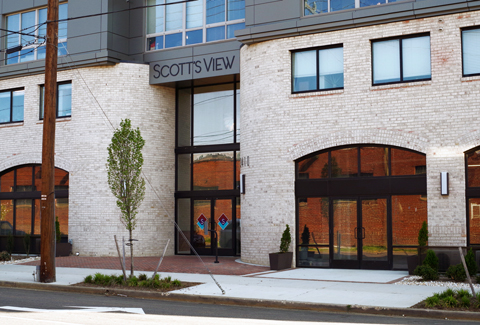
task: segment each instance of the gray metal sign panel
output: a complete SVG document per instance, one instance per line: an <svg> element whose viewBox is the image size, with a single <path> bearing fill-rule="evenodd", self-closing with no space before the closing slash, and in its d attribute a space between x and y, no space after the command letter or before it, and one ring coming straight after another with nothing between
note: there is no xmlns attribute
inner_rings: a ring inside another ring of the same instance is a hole
<svg viewBox="0 0 480 325"><path fill-rule="evenodd" d="M213 77L236 74L240 73L240 55L239 50L236 50L204 55L195 55L191 57L187 57L175 59L155 61L150 63L150 84L159 84L180 81Z"/></svg>

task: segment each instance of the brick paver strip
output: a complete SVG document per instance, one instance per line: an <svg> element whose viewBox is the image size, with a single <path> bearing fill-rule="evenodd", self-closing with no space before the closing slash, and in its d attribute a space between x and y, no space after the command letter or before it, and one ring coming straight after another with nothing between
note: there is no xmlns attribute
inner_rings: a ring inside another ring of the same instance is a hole
<svg viewBox="0 0 480 325"><path fill-rule="evenodd" d="M205 256L201 258L213 274L222 275L245 275L255 273L269 271L268 267L250 265L237 262L238 257L218 257L219 263L214 263L216 257ZM97 269L112 269L121 270L121 266L118 257L93 257L70 256L66 257L56 257L56 267L92 268ZM199 259L195 256L166 256L163 260L158 272L185 273L209 274ZM134 265L135 271L154 271L158 264L160 257L134 257ZM25 265L40 265L40 261L35 261L22 264ZM126 265L129 271L130 259L126 257Z"/></svg>

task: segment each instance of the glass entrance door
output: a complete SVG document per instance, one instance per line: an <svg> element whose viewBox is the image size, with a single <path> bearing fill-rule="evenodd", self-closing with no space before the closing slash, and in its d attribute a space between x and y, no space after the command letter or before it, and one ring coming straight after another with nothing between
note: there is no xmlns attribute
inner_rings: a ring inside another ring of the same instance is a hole
<svg viewBox="0 0 480 325"><path fill-rule="evenodd" d="M332 219L331 224L331 239L330 237L332 267L347 268L362 268L385 269L389 268L388 239L388 202L387 198L347 198L345 199L332 199L331 212Z"/></svg>
<svg viewBox="0 0 480 325"><path fill-rule="evenodd" d="M233 207L233 199L217 199L193 200L193 222L192 244L196 251L202 255L215 255L218 248L218 255L223 256L230 256L235 255L236 233L236 219Z"/></svg>

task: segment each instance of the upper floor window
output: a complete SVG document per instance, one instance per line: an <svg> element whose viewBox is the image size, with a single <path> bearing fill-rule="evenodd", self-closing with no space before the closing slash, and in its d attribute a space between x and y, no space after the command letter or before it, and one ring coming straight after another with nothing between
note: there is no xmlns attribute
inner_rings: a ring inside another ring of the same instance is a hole
<svg viewBox="0 0 480 325"><path fill-rule="evenodd" d="M18 89L16 90L12 90L4 91L0 92L0 123L21 122L24 118L24 89Z"/></svg>
<svg viewBox="0 0 480 325"><path fill-rule="evenodd" d="M419 36L411 36L395 38L393 39L372 41L372 54L373 84L376 85L380 84L405 82L423 80L431 80L430 38L429 34Z"/></svg>
<svg viewBox="0 0 480 325"><path fill-rule="evenodd" d="M57 118L64 117L71 117L72 101L71 99L72 95L72 85L70 81L57 84L57 99L56 116ZM44 103L45 89L44 85L41 85L40 94L40 119L44 119Z"/></svg>
<svg viewBox="0 0 480 325"><path fill-rule="evenodd" d="M6 60L6 64L11 64L35 60L44 59L46 55L46 45L45 40L47 28L46 22L47 20L47 8L43 8L6 16L7 37L6 46L7 51ZM59 22L58 35L58 55L67 55L67 21ZM68 4L64 3L59 5L59 20L68 18ZM21 32L22 34L14 33Z"/></svg>
<svg viewBox="0 0 480 325"><path fill-rule="evenodd" d="M245 0L199 0L187 2L179 2L179 0L147 0L147 5L152 7L147 8L147 51L182 46L234 38L234 31L245 28Z"/></svg>
<svg viewBox="0 0 480 325"><path fill-rule="evenodd" d="M342 10L358 8L396 2L404 1L406 0L304 0L304 14L305 16Z"/></svg>
<svg viewBox="0 0 480 325"><path fill-rule="evenodd" d="M462 44L463 66L463 76L480 75L480 27L475 28L462 30Z"/></svg>
<svg viewBox="0 0 480 325"><path fill-rule="evenodd" d="M344 84L343 46L336 46L333 47L302 51L297 51L292 53L292 92L298 92L337 89L343 88Z"/></svg>

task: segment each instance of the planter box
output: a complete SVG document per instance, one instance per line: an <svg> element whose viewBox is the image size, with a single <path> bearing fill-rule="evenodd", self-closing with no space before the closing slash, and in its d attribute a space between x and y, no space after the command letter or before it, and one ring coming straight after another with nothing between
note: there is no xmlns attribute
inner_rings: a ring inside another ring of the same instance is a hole
<svg viewBox="0 0 480 325"><path fill-rule="evenodd" d="M56 257L68 256L71 254L72 250L72 244L68 243L56 243Z"/></svg>
<svg viewBox="0 0 480 325"><path fill-rule="evenodd" d="M291 268L292 264L293 256L293 252L288 252L284 253L271 253L269 254L270 264L270 269L273 270L278 270L287 269Z"/></svg>

